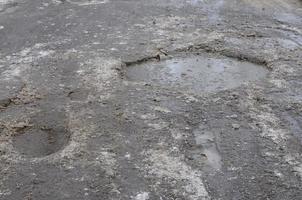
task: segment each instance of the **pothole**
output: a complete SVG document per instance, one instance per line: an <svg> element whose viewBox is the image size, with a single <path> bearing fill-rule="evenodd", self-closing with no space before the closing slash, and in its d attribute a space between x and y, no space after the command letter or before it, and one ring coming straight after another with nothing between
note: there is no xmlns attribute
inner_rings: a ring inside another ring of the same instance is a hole
<svg viewBox="0 0 302 200"><path fill-rule="evenodd" d="M205 54L196 56L174 58L161 61L160 62L150 61L139 64L135 64L127 67L125 74L126 78L131 81L146 82L156 85L167 87L171 87L187 91L200 93L207 92L212 92L235 88L245 83L251 82L264 79L268 73L268 69L260 65L245 61L240 61L236 59L225 57L215 57Z"/></svg>
<svg viewBox="0 0 302 200"><path fill-rule="evenodd" d="M37 117L30 122L31 125L24 128L14 134L13 139L13 145L20 153L29 157L41 157L49 155L54 153L60 150L67 145L70 139L70 133L66 127L64 121L65 117L63 113L57 113L53 112L51 113L46 113Z"/></svg>

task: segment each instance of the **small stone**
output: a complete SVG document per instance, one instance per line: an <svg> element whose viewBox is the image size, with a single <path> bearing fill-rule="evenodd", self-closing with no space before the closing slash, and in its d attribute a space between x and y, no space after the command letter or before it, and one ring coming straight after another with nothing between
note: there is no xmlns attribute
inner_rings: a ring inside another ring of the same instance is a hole
<svg viewBox="0 0 302 200"><path fill-rule="evenodd" d="M126 159L130 159L131 157L132 156L128 153L126 153L125 157Z"/></svg>
<svg viewBox="0 0 302 200"><path fill-rule="evenodd" d="M170 113L171 111L169 109L157 106L153 109L156 111L158 111L164 113Z"/></svg>
<svg viewBox="0 0 302 200"><path fill-rule="evenodd" d="M229 117L235 119L239 117L235 114L234 114Z"/></svg>
<svg viewBox="0 0 302 200"><path fill-rule="evenodd" d="M232 124L232 128L236 130L238 130L240 127L240 125L238 124Z"/></svg>
<svg viewBox="0 0 302 200"><path fill-rule="evenodd" d="M185 103L198 102L198 99L193 96L188 96L190 95L186 96L185 101L187 102Z"/></svg>
<svg viewBox="0 0 302 200"><path fill-rule="evenodd" d="M160 102L161 101L160 98L157 97L152 100L155 102Z"/></svg>
<svg viewBox="0 0 302 200"><path fill-rule="evenodd" d="M5 99L0 99L0 108L4 108L9 106L11 102L12 102L10 98L3 98Z"/></svg>
<svg viewBox="0 0 302 200"><path fill-rule="evenodd" d="M226 116L227 118L236 119L239 117L235 114Z"/></svg>
<svg viewBox="0 0 302 200"><path fill-rule="evenodd" d="M233 92L232 91L231 96L233 99L238 99L239 97L239 93L235 92Z"/></svg>
<svg viewBox="0 0 302 200"><path fill-rule="evenodd" d="M152 84L150 83L144 83L144 86L152 86Z"/></svg>
<svg viewBox="0 0 302 200"><path fill-rule="evenodd" d="M221 100L221 98L217 97L219 98L214 98L212 101L215 103Z"/></svg>
<svg viewBox="0 0 302 200"><path fill-rule="evenodd" d="M145 192L139 194L137 194L135 198L135 200L148 200L149 198L149 193Z"/></svg>

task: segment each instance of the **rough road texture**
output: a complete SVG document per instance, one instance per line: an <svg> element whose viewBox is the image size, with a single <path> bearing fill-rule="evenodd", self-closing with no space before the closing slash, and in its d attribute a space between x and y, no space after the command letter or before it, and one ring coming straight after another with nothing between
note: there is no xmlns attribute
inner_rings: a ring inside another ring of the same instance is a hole
<svg viewBox="0 0 302 200"><path fill-rule="evenodd" d="M302 200L302 1L296 0L68 0L0 0L0 199L7 200L119 200L154 200L257 199ZM209 54L213 56L224 56L259 64L270 70L265 80L241 85L235 88L206 93L196 93L139 81L129 81L125 75L128 68L137 63L151 62L179 55Z"/></svg>

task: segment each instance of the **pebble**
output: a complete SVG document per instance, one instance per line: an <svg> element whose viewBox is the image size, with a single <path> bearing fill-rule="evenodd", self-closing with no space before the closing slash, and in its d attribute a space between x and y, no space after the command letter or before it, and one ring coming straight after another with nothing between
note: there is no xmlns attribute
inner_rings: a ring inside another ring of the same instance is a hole
<svg viewBox="0 0 302 200"><path fill-rule="evenodd" d="M238 124L232 124L232 128L236 130L238 130L240 127L240 125Z"/></svg>
<svg viewBox="0 0 302 200"><path fill-rule="evenodd" d="M235 114L231 115L226 116L226 118L237 119L239 117Z"/></svg>

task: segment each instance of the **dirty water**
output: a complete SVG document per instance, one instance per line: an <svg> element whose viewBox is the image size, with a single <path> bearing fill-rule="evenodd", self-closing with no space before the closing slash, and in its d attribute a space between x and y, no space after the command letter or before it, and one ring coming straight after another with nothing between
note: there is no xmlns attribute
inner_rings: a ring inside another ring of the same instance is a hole
<svg viewBox="0 0 302 200"><path fill-rule="evenodd" d="M182 58L183 57L169 59L158 62L148 62L140 64L136 64L128 67L126 73L127 80L138 82L145 82L166 87L170 87L195 93L214 92L235 88L245 83L264 79L268 73L268 69L262 66L252 63L244 61L240 61L232 58L222 57L213 57L206 55L200 55L198 56L194 56Z"/></svg>
<svg viewBox="0 0 302 200"><path fill-rule="evenodd" d="M213 169L217 169L217 170L221 168L221 157L217 148L215 136L213 132L207 130L206 131L202 125L199 128L194 130L195 141L197 145L202 147L202 153L206 156L207 160L207 164L213 168Z"/></svg>

